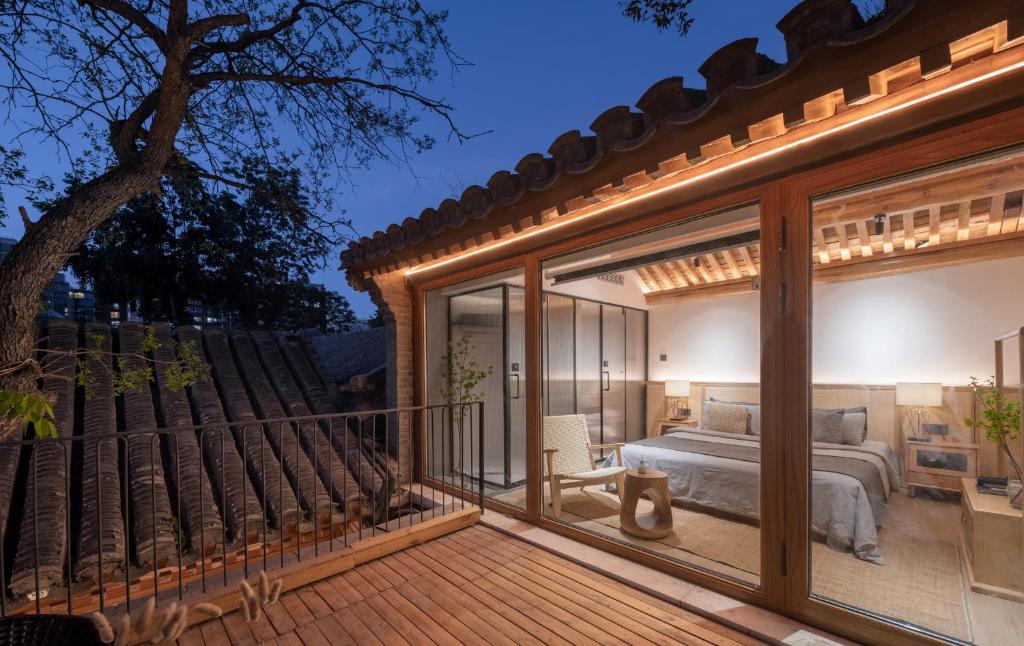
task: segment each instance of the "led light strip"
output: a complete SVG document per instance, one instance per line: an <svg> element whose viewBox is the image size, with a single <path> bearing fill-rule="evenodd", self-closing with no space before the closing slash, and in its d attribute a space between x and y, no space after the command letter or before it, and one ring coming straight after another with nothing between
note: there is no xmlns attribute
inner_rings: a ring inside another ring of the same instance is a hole
<svg viewBox="0 0 1024 646"><path fill-rule="evenodd" d="M628 197L620 201L574 217L564 217L501 240L430 263L414 267L406 271L406 276L443 266L476 255L493 251L505 245L556 229L565 225L598 215L612 209L618 208L660 195L771 157L794 148L893 114L1023 68L1024 60L919 97L864 116L821 132L816 133L734 162L651 190L645 193Z"/></svg>

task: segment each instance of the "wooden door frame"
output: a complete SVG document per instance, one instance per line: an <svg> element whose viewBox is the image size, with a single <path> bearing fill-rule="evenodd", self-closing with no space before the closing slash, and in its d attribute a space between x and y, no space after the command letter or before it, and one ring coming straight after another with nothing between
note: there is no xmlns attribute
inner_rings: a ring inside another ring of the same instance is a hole
<svg viewBox="0 0 1024 646"><path fill-rule="evenodd" d="M425 403L425 291L517 267L525 272L527 329L541 329L541 264L545 259L632 234L752 202L759 202L762 232L761 313L761 387L763 410L761 497L761 587L751 588L711 573L547 518L543 515L540 460L541 434L541 347L539 334L527 334L527 508L523 510L489 500L487 506L579 541L733 597L860 641L894 644L944 644L946 640L810 596L809 481L809 448L811 313L811 198L817 196L1024 142L1024 108L1020 104L977 118L964 117L956 124L769 181L680 206L665 207L534 249L523 255L489 262L430 278L408 277L414 305L415 402Z"/></svg>

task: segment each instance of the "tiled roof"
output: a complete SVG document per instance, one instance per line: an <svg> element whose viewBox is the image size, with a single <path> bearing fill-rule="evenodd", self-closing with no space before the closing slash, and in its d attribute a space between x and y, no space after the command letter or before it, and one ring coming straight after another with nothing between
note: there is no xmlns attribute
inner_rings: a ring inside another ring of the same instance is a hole
<svg viewBox="0 0 1024 646"><path fill-rule="evenodd" d="M384 366L386 361L386 341L383 326L341 334L320 336L312 336L305 338L316 355L319 365L326 378L335 383L342 383L357 375L369 374Z"/></svg>
<svg viewBox="0 0 1024 646"><path fill-rule="evenodd" d="M672 138L660 151L675 148L677 156L633 169L646 183L669 172L685 168L792 127L834 113L839 104L852 105L877 97L872 75L881 69L865 69L848 79L820 73L821 66L841 62L849 66L852 54L869 51L872 41L913 15L948 10L957 3L940 0L887 0L883 16L866 24L852 0L802 0L776 24L784 36L788 60L781 64L757 52L757 38L738 39L715 52L698 68L706 83L705 89L685 88L682 77L670 77L653 84L636 103L637 112L624 105L607 109L590 124L591 135L572 130L556 138L546 153L527 153L512 170L499 170L482 186L469 186L458 199L446 199L436 208L427 208L417 217L409 217L350 244L341 254L341 268L351 270L391 264L390 256L473 222L486 219L497 207L513 207L530 193L545 191L576 176L578 181L608 156L641 149L655 138ZM920 56L919 74L924 77L950 67L950 47L924 51L911 50L915 43L905 43L898 55ZM734 112L757 117L705 141L686 141L686 132L733 122L722 118ZM816 76L802 88L809 96L786 95L784 78ZM1011 9L1010 39L1021 36L1020 9ZM548 206L562 215L571 208L561 199ZM594 199L599 187L584 188L582 199ZM349 280L358 286L362 281L349 270ZM627 171L619 182L628 185L631 175ZM748 104L760 101L769 104L752 109ZM882 59L866 56L865 66Z"/></svg>

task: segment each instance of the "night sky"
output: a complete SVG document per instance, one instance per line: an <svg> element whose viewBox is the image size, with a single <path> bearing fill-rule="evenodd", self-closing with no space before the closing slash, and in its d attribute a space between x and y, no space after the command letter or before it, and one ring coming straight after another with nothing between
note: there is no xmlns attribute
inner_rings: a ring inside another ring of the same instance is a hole
<svg viewBox="0 0 1024 646"><path fill-rule="evenodd" d="M474 64L453 74L442 64L436 83L426 88L426 95L444 98L456 107L455 119L463 132L493 131L462 144L449 140L442 124L427 116L423 125L439 139L434 149L412 158L410 167L381 162L351 175L351 182L338 184L337 204L344 208L360 235L367 235L461 193L469 184L483 184L496 170L512 168L528 152L544 152L558 135L573 128L586 132L593 119L610 106L633 105L650 85L665 77L681 75L690 87L704 87L704 82L696 70L711 53L735 39L754 36L760 39L759 51L781 62L785 60L784 42L775 25L794 4L796 0L694 0L691 13L696 20L688 36L682 38L673 30L660 32L652 25L636 25L623 16L616 0L520 0L516 2L448 1L428 1L429 6L450 8L448 32L455 50ZM335 257L312 279L346 295L361 318L373 313L368 296L348 288ZM30 170L59 179L65 171L51 144L23 141ZM20 238L21 226L15 207L25 203L21 193L8 189L5 224L0 235ZM865 0L857 5L872 7L881 3Z"/></svg>

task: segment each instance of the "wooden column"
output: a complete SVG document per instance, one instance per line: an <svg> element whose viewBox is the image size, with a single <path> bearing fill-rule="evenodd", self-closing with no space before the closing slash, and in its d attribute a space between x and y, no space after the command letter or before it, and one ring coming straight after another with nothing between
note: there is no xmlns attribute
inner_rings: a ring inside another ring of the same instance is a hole
<svg viewBox="0 0 1024 646"><path fill-rule="evenodd" d="M541 348L541 327L542 323L541 308L540 262L536 254L526 257L524 269L525 279L526 379L526 446L527 490L526 505L528 518L537 520L543 513L543 507L541 457L542 435L541 396L542 367Z"/></svg>
<svg viewBox="0 0 1024 646"><path fill-rule="evenodd" d="M761 482L761 583L768 605L781 610L793 599L806 597L807 579L809 480L808 436L809 402L811 230L807 197L798 195L786 182L777 182L767 188L761 201L761 347L762 459Z"/></svg>

